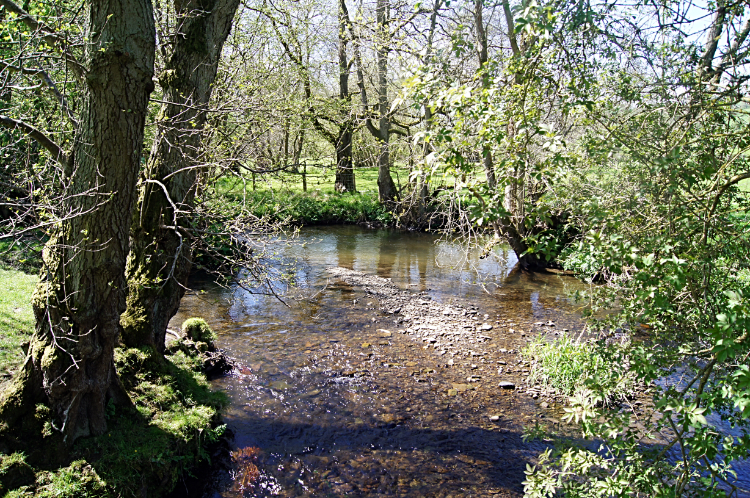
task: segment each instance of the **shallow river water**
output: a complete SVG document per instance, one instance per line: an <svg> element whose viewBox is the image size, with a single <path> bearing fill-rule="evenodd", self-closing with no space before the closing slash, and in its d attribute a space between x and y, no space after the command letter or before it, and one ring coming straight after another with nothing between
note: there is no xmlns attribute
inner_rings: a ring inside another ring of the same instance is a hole
<svg viewBox="0 0 750 498"><path fill-rule="evenodd" d="M523 427L539 422L560 429L559 406L523 383L528 366L519 362L518 352L533 334L577 333L582 327L577 306L567 296L584 285L571 278L552 274L525 274L514 269L515 258L507 247L499 247L485 260L465 253L458 245L436 242L435 235L347 227L306 228L292 241L276 240L272 245L284 267L293 274L296 286L285 293L283 303L273 296L256 294L242 288L222 289L207 283L186 296L172 324L175 329L188 316L203 316L218 334L217 345L238 361L238 372L212 382L230 395L231 403L223 418L233 434L233 464L227 469L216 471L206 496L230 498L257 496L372 496L455 497L522 496L525 469L545 447L543 442L522 442ZM480 341L444 346L417 339L400 313L382 309L377 297L331 276L327 269L338 266L390 279L398 288L414 292L425 307L455 308L483 329ZM512 381L518 389L500 389L500 381ZM476 268L486 277L478 284Z"/></svg>

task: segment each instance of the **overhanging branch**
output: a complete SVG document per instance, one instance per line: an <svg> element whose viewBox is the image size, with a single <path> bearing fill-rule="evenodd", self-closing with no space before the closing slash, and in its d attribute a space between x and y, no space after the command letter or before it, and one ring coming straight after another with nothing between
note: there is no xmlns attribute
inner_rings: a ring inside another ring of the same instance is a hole
<svg viewBox="0 0 750 498"><path fill-rule="evenodd" d="M67 100L47 72L41 69L37 69L25 68L12 65L0 61L0 71L4 70L14 72L19 72L25 75L37 77L42 83L51 92L61 105L63 111L74 127L78 127L78 122L71 111Z"/></svg>

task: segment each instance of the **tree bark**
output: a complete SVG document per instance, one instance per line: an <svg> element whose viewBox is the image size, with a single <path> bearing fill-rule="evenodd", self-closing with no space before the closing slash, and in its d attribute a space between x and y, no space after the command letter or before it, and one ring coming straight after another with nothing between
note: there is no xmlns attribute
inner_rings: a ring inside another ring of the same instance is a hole
<svg viewBox="0 0 750 498"><path fill-rule="evenodd" d="M352 193L356 192L356 184L352 156L352 141L353 133L351 123L345 122L340 125L340 130L338 135L338 139L335 145L337 166L335 180L335 190L339 192L348 192Z"/></svg>
<svg viewBox="0 0 750 498"><path fill-rule="evenodd" d="M475 28L477 41L479 69L482 77L482 89L485 91L489 90L490 82L487 65L488 61L488 45L487 36L483 20L483 6L484 0L475 0ZM493 159L490 147L483 145L482 150L483 160L487 183L490 190L494 191L497 185Z"/></svg>
<svg viewBox="0 0 750 498"><path fill-rule="evenodd" d="M336 165L335 190L339 192L356 192L355 178L352 155L353 128L350 117L346 117L340 125L336 143L334 144L336 152ZM339 101L344 108L348 107L349 95L349 83L350 67L348 62L347 51L348 38L347 33L347 24L349 20L348 11L344 0L339 0L338 50L339 78Z"/></svg>
<svg viewBox="0 0 750 498"><path fill-rule="evenodd" d="M389 51L388 38L390 9L389 0L377 0L376 9L376 19L378 26L378 34L376 41L378 84L378 101L379 123L377 139L380 148L378 158L378 176L379 200L385 204L393 203L397 195L397 190L390 174L390 151L389 147L390 127L389 108L387 90L387 68Z"/></svg>
<svg viewBox="0 0 750 498"><path fill-rule="evenodd" d="M153 89L155 38L151 0L89 0L86 4L86 73L83 88L83 109L73 153L64 168L68 194L61 209L66 217L54 230L44 252L44 268L33 299L36 327L23 368L3 394L0 415L4 423L3 441L10 446L28 442L26 432L20 431L39 411L38 403L46 405L50 413L51 425L69 446L80 436L102 434L106 429L105 406L110 399L121 400L122 391L114 369L113 351L119 336L119 318L125 307L125 267L129 246L128 234L139 169L148 96Z"/></svg>
<svg viewBox="0 0 750 498"><path fill-rule="evenodd" d="M167 325L178 309L192 265L192 247L184 229L189 228L190 218L201 171L202 135L213 84L217 73L222 47L229 33L240 0L190 0L174 2L177 21L176 35L171 44L172 49L159 81L164 91L164 103L160 110L157 131L140 188L137 209L133 217L130 235L132 248L128 259L127 272L129 290L126 310L121 319L124 343L131 347L147 345L160 352L164 351Z"/></svg>

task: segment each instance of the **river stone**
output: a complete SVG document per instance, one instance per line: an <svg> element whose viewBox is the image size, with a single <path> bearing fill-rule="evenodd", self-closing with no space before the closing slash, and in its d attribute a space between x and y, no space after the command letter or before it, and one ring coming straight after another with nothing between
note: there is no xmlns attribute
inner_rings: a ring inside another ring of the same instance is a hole
<svg viewBox="0 0 750 498"><path fill-rule="evenodd" d="M450 388L452 389L448 389L447 392L448 396L455 396L458 394L458 390L454 388Z"/></svg>
<svg viewBox="0 0 750 498"><path fill-rule="evenodd" d="M489 417L490 421L491 421L495 422L500 420L500 416L496 415L493 415Z"/></svg>
<svg viewBox="0 0 750 498"><path fill-rule="evenodd" d="M270 383L269 386L271 389L279 391L289 389L290 386L287 382L283 381L279 380L281 381L275 381Z"/></svg>
<svg viewBox="0 0 750 498"><path fill-rule="evenodd" d="M392 337L392 332L385 329L378 329L379 335L382 338Z"/></svg>
<svg viewBox="0 0 750 498"><path fill-rule="evenodd" d="M361 346L364 349L370 348L372 344L364 342L366 343L362 343Z"/></svg>
<svg viewBox="0 0 750 498"><path fill-rule="evenodd" d="M511 382L507 381L501 381L498 385L500 388L505 389L515 389L515 384Z"/></svg>
<svg viewBox="0 0 750 498"><path fill-rule="evenodd" d="M484 331L488 331L493 329L493 327L491 324L487 323L483 323L481 327L480 326L480 330Z"/></svg>
<svg viewBox="0 0 750 498"><path fill-rule="evenodd" d="M474 386L471 386L467 384L456 383L452 383L452 387L459 392L463 392L469 390L474 389Z"/></svg>
<svg viewBox="0 0 750 498"><path fill-rule="evenodd" d="M547 409L549 406L550 405L546 402L542 402L541 404L540 402L540 407L543 409Z"/></svg>
<svg viewBox="0 0 750 498"><path fill-rule="evenodd" d="M386 423L388 424L392 423L397 420L397 417L393 414L389 413L385 413L381 415L381 420Z"/></svg>

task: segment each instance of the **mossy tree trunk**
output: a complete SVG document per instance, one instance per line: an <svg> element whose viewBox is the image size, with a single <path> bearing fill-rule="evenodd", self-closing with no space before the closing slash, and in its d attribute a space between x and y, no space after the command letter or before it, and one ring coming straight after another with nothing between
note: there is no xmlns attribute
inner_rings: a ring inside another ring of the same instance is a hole
<svg viewBox="0 0 750 498"><path fill-rule="evenodd" d="M192 210L202 168L202 138L212 87L217 73L222 47L229 33L239 0L189 0L174 2L177 24L164 72L159 78L164 100L157 120L158 128L140 187L130 235L132 247L127 266L128 287L127 310L121 320L123 327L123 341L130 346L149 345L163 353L167 325L178 309L192 264L192 249L188 232Z"/></svg>
<svg viewBox="0 0 750 498"><path fill-rule="evenodd" d="M151 0L88 0L84 6L86 13L85 79L82 85L83 107L72 158L67 160L64 174L68 194L60 211L67 217L57 225L44 252L44 267L33 301L37 326L23 367L3 394L0 415L4 423L2 438L5 445L29 444L27 427L39 414L39 404L45 405L51 416L47 430L57 431L68 445L81 436L102 434L106 429L105 408L108 400L122 394L114 367L113 354L120 333L119 318L125 307L125 267L129 246L128 234L139 169L148 97L153 88L155 38Z"/></svg>

